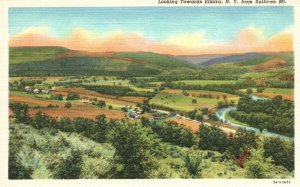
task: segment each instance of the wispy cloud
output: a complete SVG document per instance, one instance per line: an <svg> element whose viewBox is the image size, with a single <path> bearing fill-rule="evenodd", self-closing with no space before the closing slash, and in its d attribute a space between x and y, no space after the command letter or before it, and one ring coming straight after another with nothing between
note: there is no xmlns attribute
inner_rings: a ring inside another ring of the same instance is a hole
<svg viewBox="0 0 300 187"><path fill-rule="evenodd" d="M201 31L174 34L160 41L148 39L141 32L126 32L122 30L115 30L105 33L94 33L84 28L75 28L65 38L60 38L52 36L48 28L44 27L32 27L25 29L10 38L10 46L61 46L76 50L81 50L95 52L113 52L136 51L149 51L153 52L177 55L189 55L212 54L240 53L247 52L260 52L293 51L293 29L290 27L283 30L271 36L267 37L265 36L263 28L248 27L243 29L238 32L232 41L220 43L208 40L205 36L205 32Z"/></svg>

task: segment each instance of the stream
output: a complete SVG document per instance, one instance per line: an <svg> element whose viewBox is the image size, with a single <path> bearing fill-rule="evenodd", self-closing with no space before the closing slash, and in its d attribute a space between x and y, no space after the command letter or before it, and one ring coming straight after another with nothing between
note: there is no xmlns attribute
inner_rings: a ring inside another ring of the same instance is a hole
<svg viewBox="0 0 300 187"><path fill-rule="evenodd" d="M281 139L293 141L294 139L294 138L282 135L276 133L270 132L264 129L261 133L260 130L254 127L246 126L241 125L237 124L225 119L225 115L227 112L237 110L237 108L233 107L226 107L228 108L223 108L217 111L216 113L217 117L225 123L233 127L241 128L245 129L249 131L253 131L258 134L261 134L267 136L274 137L278 137ZM255 100L266 100L267 98L260 97L252 95L252 99Z"/></svg>

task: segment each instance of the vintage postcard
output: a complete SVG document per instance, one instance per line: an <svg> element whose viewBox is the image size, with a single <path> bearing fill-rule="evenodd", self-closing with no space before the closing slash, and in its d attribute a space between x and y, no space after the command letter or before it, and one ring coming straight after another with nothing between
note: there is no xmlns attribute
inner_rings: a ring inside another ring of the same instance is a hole
<svg viewBox="0 0 300 187"><path fill-rule="evenodd" d="M296 76L297 42L294 38L298 30L296 25L297 5L287 0L155 0L148 2L120 2L116 1L90 2L48 2L44 5L40 2L6 1L1 11L4 37L0 36L3 55L1 87L4 91L1 103L1 139L1 183L7 186L39 185L43 186L62 185L80 186L84 185L169 186L197 186L240 185L278 185L295 186L297 182L296 146L297 120L297 97L295 85Z"/></svg>

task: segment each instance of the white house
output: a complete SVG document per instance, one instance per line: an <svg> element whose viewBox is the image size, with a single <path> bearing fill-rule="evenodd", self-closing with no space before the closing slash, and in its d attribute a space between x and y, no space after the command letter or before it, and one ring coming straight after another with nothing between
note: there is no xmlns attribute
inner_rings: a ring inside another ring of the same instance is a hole
<svg viewBox="0 0 300 187"><path fill-rule="evenodd" d="M42 90L41 92L44 94L48 94L50 92L47 90Z"/></svg>
<svg viewBox="0 0 300 187"><path fill-rule="evenodd" d="M53 87L49 90L51 91L55 91L56 89L56 87Z"/></svg>
<svg viewBox="0 0 300 187"><path fill-rule="evenodd" d="M25 89L25 91L30 92L32 89L28 86L26 86Z"/></svg>
<svg viewBox="0 0 300 187"><path fill-rule="evenodd" d="M39 94L39 88L38 90L37 88L33 90L33 93L37 94L38 92Z"/></svg>

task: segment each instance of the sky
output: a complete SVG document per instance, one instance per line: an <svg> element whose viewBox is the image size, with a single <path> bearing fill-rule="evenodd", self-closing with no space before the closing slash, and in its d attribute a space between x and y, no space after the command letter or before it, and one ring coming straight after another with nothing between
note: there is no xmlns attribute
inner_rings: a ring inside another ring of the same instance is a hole
<svg viewBox="0 0 300 187"><path fill-rule="evenodd" d="M191 55L252 52L271 51L293 51L293 37L294 15L292 7L96 7L90 8L84 7L78 8L9 8L9 26L10 46L61 46L76 50L82 50L96 52L147 51L179 55Z"/></svg>

